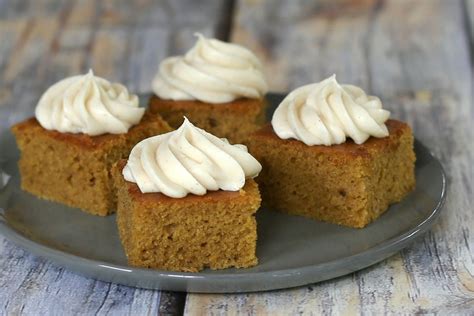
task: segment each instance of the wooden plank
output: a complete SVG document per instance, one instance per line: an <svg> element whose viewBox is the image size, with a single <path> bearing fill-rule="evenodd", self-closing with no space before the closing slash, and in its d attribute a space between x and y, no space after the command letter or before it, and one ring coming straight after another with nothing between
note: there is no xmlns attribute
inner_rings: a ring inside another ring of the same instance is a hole
<svg viewBox="0 0 474 316"><path fill-rule="evenodd" d="M0 276L1 289L0 294L0 309L2 314L50 315L54 310L57 314L78 315L76 314L112 314L116 313L157 314L161 295L159 291L134 289L123 286L97 281L74 274L64 269L39 258L33 256L11 244L2 238L0 242L0 264L2 268Z"/></svg>
<svg viewBox="0 0 474 316"><path fill-rule="evenodd" d="M465 14L467 26L470 36L471 54L473 54L472 50L474 49L474 0L464 0Z"/></svg>
<svg viewBox="0 0 474 316"><path fill-rule="evenodd" d="M227 16L228 1L202 1L198 3L191 0L177 2L144 0L132 2L125 0L111 2L88 0L65 1L53 0L26 1L0 0L0 130L31 115L42 92L53 83L67 76L85 72L91 67L100 75L114 81L120 81L136 92L150 91L151 80L161 59L171 54L182 52L192 44L191 38L196 30L211 35L216 34L218 27L222 25L221 16ZM0 236L0 314L113 314L181 314L185 294L178 293L143 290L97 281L73 274L45 260L32 256L13 245Z"/></svg>
<svg viewBox="0 0 474 316"><path fill-rule="evenodd" d="M308 1L241 0L239 4L232 37L234 41L249 46L259 54L265 65L272 90L286 91L303 84L320 80L333 73L337 74L339 81L358 84L368 91L379 96L395 118L406 120L413 126L416 136L440 158L448 174L449 184L448 196L443 213L431 231L402 252L372 267L348 276L314 285L292 289L261 293L216 295L194 294L187 296L185 315L213 314L281 315L294 314L314 315L363 314L412 314L416 313L471 314L474 308L474 215L472 211L473 148L472 65L470 59L468 31L465 27L461 1L424 0L418 1L398 0L355 2L351 5L314 5Z"/></svg>

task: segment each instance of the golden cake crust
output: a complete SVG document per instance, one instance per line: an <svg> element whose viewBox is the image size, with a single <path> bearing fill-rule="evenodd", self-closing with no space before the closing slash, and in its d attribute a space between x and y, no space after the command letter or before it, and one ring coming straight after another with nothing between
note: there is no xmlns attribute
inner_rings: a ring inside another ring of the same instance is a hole
<svg viewBox="0 0 474 316"><path fill-rule="evenodd" d="M115 199L110 172L111 165L118 160L127 156L134 145L141 140L148 137L170 131L169 125L160 117L154 114L146 113L138 124L130 128L126 134L110 134L91 136L83 134L61 133L57 131L44 129L35 118L28 119L12 127L21 155L19 163L22 189L42 198L65 204L72 207L77 207L91 214L104 216L113 212L115 208Z"/></svg>
<svg viewBox="0 0 474 316"><path fill-rule="evenodd" d="M137 184L131 182L125 181L129 195L133 199L142 203L169 203L184 204L197 202L202 203L216 203L216 202L236 200L237 198L245 196L246 192L253 192L258 191L258 185L254 180L248 179L244 187L238 191L225 191L221 190L215 191L208 191L205 195L201 196L190 194L183 198L172 198L161 193L149 193L143 194L140 190ZM117 164L117 168L122 171L126 164L126 160L122 159Z"/></svg>
<svg viewBox="0 0 474 316"><path fill-rule="evenodd" d="M390 136L382 138L371 137L364 143L359 145L350 140L340 145L326 146L309 146L297 140L291 139L280 139L269 124L250 136L249 151L261 162L263 169L257 180L265 203L276 209L290 214L306 216L315 219L352 227L362 228L381 215L391 204L399 201L414 189L415 183L414 167L415 159L413 148L413 137L410 127L405 123L390 119L386 123Z"/></svg>
<svg viewBox="0 0 474 316"><path fill-rule="evenodd" d="M154 95L149 102L149 108L152 113L158 113L175 129L182 125L184 115L195 125L216 136L228 138L233 143L241 143L245 142L249 134L259 129L265 120L266 99L257 99L241 98L228 103L214 104L193 100L174 101L162 99Z"/></svg>
<svg viewBox="0 0 474 316"><path fill-rule="evenodd" d="M292 139L287 139L283 140L279 138L274 131L270 123L265 125L261 129L254 133L253 137L261 137L266 138L270 141L284 142L288 145L293 147L297 150L308 150L318 154L326 154L330 155L333 153L338 155L333 158L345 158L350 157L351 159L355 157L369 157L370 153L383 150L387 148L398 146L399 138L406 133L411 133L411 129L406 123L396 120L386 120L386 125L389 131L389 136L381 138L370 137L368 140L361 145L356 144L350 139L341 144L326 146L309 146L298 140Z"/></svg>
<svg viewBox="0 0 474 316"><path fill-rule="evenodd" d="M145 134L148 129L152 128L156 130L171 131L171 129L167 122L154 115L147 111L139 123L131 127L127 133L119 134L105 134L93 136L81 133L63 133L53 130L47 130L41 126L35 117L30 118L11 127L12 131L15 135L20 134L25 131L37 133L44 135L56 140L79 146L84 149L96 149L102 146L108 146L121 143L125 143L128 139L132 138L136 135Z"/></svg>
<svg viewBox="0 0 474 316"><path fill-rule="evenodd" d="M153 113L157 105L164 109L183 110L191 110L199 107L201 111L216 111L222 113L231 112L235 114L258 113L260 112L261 103L263 102L263 99L240 98L230 102L216 104L203 102L196 100L182 100L178 101L162 99L155 95L153 95L150 100L150 106Z"/></svg>
<svg viewBox="0 0 474 316"><path fill-rule="evenodd" d="M233 267L241 268L253 266L257 263L256 252L256 242L257 238L255 214L259 207L261 201L257 183L249 178L244 187L237 192L219 191L209 192L202 196L188 195L183 198L171 198L160 193L141 193L137 185L124 180L122 171L127 161L123 160L116 164L113 170L114 181L118 195L117 222L121 241L130 265L168 270L196 272L205 268L218 269Z"/></svg>

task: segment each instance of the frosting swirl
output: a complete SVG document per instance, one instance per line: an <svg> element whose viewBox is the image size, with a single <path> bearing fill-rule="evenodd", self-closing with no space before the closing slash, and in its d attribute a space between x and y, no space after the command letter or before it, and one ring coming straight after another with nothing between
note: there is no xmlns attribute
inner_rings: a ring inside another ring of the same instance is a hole
<svg viewBox="0 0 474 316"><path fill-rule="evenodd" d="M152 82L152 88L156 95L163 99L180 100L197 100L210 103L226 103L241 97L257 99L262 98L268 90L264 77L261 64L255 55L249 50L239 45L223 42L216 39L208 39L200 34L196 34L198 39L194 47L183 56L170 57L162 61L159 67L159 71Z"/></svg>
<svg viewBox="0 0 474 316"><path fill-rule="evenodd" d="M46 129L72 133L83 133L93 136L108 133L115 134L126 133L130 127L138 123L144 114L145 108L139 108L138 96L130 94L126 87L117 83L112 83L102 78L95 76L91 69L87 74L69 77L54 84L42 95L36 107L35 114L40 125Z"/></svg>
<svg viewBox="0 0 474 316"><path fill-rule="evenodd" d="M308 145L327 145L340 144L346 142L346 137L350 137L356 144L362 144L371 136L381 138L390 135L384 123L389 117L390 112L382 108L382 103L378 97L367 95L361 88L351 85L340 85L336 80L335 74L321 82L300 87L291 92L280 104L274 113L271 123L276 134L283 139L293 138L301 141Z"/></svg>
<svg viewBox="0 0 474 316"><path fill-rule="evenodd" d="M197 195L203 195L208 191L224 190L229 191L237 191L244 186L246 178L252 178L257 176L261 170L261 165L253 156L248 153L246 146L238 144L232 146L225 138L221 139L196 127L185 118L180 128L171 132L148 138L140 142L132 149L127 163L123 170L125 180L136 183L142 193L160 192L172 198L181 198L191 193Z"/></svg>

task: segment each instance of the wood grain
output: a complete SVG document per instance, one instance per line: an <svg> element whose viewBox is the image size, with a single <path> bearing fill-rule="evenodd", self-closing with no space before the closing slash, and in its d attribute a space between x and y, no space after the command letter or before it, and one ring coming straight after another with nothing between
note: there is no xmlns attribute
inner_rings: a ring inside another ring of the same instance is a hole
<svg viewBox="0 0 474 316"><path fill-rule="evenodd" d="M192 43L193 32L199 31L209 35L215 34L222 24L221 17L228 17L229 1L162 1L142 0L138 1L52 0L26 1L0 0L0 131L33 114L33 110L42 92L53 83L67 76L85 72L91 67L99 75L113 81L120 81L136 92L149 91L151 80L157 69L159 61L166 56L184 52ZM178 314L182 312L185 294L136 289L97 281L71 273L49 262L28 254L10 243L0 236L0 315L22 314L41 315L56 314L60 315L85 314L141 315L150 314ZM226 35L219 31L220 36Z"/></svg>
<svg viewBox="0 0 474 316"><path fill-rule="evenodd" d="M474 48L474 0L464 0L464 6L466 23L466 27L470 36L471 53Z"/></svg>
<svg viewBox="0 0 474 316"><path fill-rule="evenodd" d="M100 282L71 273L44 260L33 256L14 246L2 238L0 242L0 265L2 269L0 275L0 313L6 315L22 314L29 315L48 315L52 313L66 315L89 314L158 314L161 293L157 291L134 289L123 286L108 283Z"/></svg>
<svg viewBox="0 0 474 316"><path fill-rule="evenodd" d="M264 62L272 90L286 91L303 84L318 81L334 73L340 82L357 84L381 98L394 117L408 121L414 129L415 135L439 157L445 167L449 181L448 197L442 215L431 231L402 252L374 266L348 276L314 285L294 289L260 293L219 295L191 294L187 296L185 315L211 315L264 315L413 314L417 313L470 314L474 313L474 215L472 211L473 169L473 85L470 43L463 3L459 1L399 1L353 1L340 7L329 5L318 6L311 1L297 1L243 0L238 2L232 37L235 41L250 47L257 52Z"/></svg>

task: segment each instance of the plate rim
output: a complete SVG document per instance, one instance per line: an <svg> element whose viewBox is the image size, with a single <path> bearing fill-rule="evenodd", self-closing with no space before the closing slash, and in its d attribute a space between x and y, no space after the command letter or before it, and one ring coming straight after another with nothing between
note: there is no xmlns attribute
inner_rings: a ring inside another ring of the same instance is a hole
<svg viewBox="0 0 474 316"><path fill-rule="evenodd" d="M416 226L401 234L384 241L362 252L314 265L307 265L295 268L290 268L271 271L260 271L216 274L210 275L203 275L199 272L183 272L149 269L121 265L79 256L36 242L10 226L4 215L4 210L0 207L0 232L5 238L29 252L35 255L83 275L104 281L142 288L152 289L182 291L197 293L238 293L255 292L296 287L323 281L352 273L370 266L387 258L404 248L415 239L429 230L441 212L445 203L448 183L445 171L441 163L425 145L415 138L415 148L418 146L428 154L438 165L442 182L441 192L438 202L427 217L420 221ZM146 278L160 281L164 284L156 286L156 281L153 285L141 284L113 280L115 273L140 274L140 279ZM355 266L342 273L329 274L316 280L303 277L322 270L330 266L343 266L349 262L354 262ZM263 284L259 287L254 286L250 289L240 289L238 285L247 282L243 279L258 277L265 278L278 279L276 284ZM361 257L377 258L367 262L357 265ZM232 286L219 290L219 284L234 282ZM217 283L208 288L199 286L203 283L213 281ZM196 284L188 284L189 279Z"/></svg>

